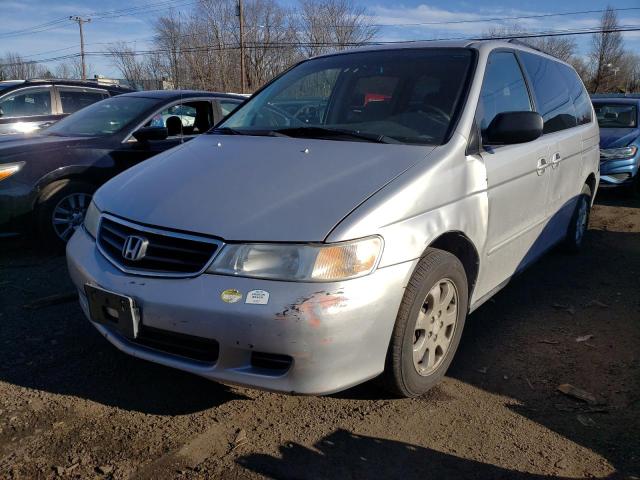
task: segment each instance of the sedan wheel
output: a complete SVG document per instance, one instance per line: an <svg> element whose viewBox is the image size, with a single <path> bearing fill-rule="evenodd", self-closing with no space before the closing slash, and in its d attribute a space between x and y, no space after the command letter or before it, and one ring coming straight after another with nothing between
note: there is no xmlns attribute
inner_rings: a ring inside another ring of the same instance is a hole
<svg viewBox="0 0 640 480"><path fill-rule="evenodd" d="M92 195L82 192L70 194L62 198L54 207L51 219L53 229L56 234L63 242L67 242L76 229L82 225L86 212L91 200Z"/></svg>

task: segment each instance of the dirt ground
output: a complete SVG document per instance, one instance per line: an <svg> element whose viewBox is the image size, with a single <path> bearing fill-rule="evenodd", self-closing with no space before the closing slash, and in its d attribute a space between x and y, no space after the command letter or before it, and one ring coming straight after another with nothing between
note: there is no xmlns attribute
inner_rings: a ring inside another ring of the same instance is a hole
<svg viewBox="0 0 640 480"><path fill-rule="evenodd" d="M0 242L0 478L282 478L286 479L413 478L637 478L640 472L640 201L612 194L599 196L583 252L575 257L552 251L471 316L458 353L445 381L425 397L409 400L392 399L371 383L329 397L295 397L221 385L126 356L107 343L83 317L73 297L63 258L39 255L17 240ZM592 404L570 398L556 389L567 382L596 396ZM34 301L58 293L57 305L39 306Z"/></svg>

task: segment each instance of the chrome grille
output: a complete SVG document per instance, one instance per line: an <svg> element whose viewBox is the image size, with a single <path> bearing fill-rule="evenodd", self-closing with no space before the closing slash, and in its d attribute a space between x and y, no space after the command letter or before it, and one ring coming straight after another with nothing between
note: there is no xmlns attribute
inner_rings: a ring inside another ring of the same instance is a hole
<svg viewBox="0 0 640 480"><path fill-rule="evenodd" d="M146 275L169 276L187 276L201 273L208 265L211 259L221 246L221 242L210 238L155 229L143 226L108 215L103 215L100 222L97 241L99 249L112 263L125 272ZM140 237L147 241L145 255L138 260L132 260L124 257L123 252L127 239L131 236Z"/></svg>

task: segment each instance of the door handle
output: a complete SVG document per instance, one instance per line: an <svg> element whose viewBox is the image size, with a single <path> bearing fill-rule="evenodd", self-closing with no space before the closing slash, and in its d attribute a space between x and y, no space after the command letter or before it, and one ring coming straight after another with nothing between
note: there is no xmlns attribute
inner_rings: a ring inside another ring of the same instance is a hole
<svg viewBox="0 0 640 480"><path fill-rule="evenodd" d="M559 165L559 161L560 163L561 156L559 152L557 152L552 156L551 165L553 169L556 169Z"/></svg>
<svg viewBox="0 0 640 480"><path fill-rule="evenodd" d="M551 166L550 165L546 160L545 158L540 158L538 161L536 170L538 175L539 176L543 175L547 167Z"/></svg>

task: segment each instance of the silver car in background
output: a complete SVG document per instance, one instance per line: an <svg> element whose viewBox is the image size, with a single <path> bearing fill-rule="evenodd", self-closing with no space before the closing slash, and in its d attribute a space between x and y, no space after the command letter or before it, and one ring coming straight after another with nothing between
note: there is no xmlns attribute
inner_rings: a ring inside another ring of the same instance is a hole
<svg viewBox="0 0 640 480"><path fill-rule="evenodd" d="M380 375L392 391L408 397L423 394L443 377L457 349L467 315L496 293L517 273L557 243L576 251L582 243L599 180L599 131L587 93L575 71L565 63L513 42L476 42L396 44L319 57L302 62L265 86L213 131L128 170L98 189L84 223L67 245L68 266L86 316L111 343L131 355L216 380L290 393L325 394L344 389Z"/></svg>

